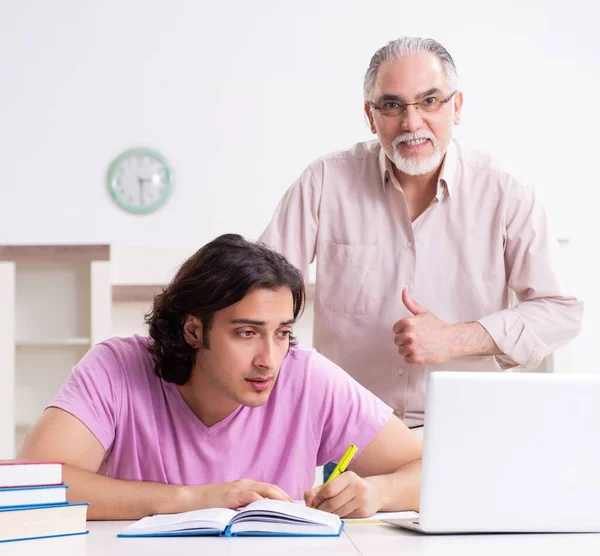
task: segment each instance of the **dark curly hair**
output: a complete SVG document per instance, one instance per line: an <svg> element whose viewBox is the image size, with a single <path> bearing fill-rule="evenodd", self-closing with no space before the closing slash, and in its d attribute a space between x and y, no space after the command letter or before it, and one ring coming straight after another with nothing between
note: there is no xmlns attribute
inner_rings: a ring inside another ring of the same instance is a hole
<svg viewBox="0 0 600 556"><path fill-rule="evenodd" d="M203 346L209 348L209 333L214 313L238 302L253 290L260 289L274 290L284 287L290 288L293 298L293 308L294 318L298 318L304 309L305 291L301 273L281 255L262 244L249 241L236 234L224 234L205 245L185 262L165 290L154 298L153 308L144 318L149 327L149 335L153 340L148 347L154 361L156 375L168 382L183 385L188 381L194 364L197 350L185 341L183 327L187 316L192 315L200 319L203 325ZM291 336L290 345L295 345L296 341Z"/></svg>

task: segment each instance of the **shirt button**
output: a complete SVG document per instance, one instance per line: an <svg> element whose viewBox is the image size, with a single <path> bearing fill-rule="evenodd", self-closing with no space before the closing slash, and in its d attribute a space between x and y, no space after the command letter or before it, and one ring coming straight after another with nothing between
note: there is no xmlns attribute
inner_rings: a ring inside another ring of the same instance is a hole
<svg viewBox="0 0 600 556"><path fill-rule="evenodd" d="M412 248L413 246L413 242L409 240L409 241L406 242L407 249L408 248Z"/></svg>
<svg viewBox="0 0 600 556"><path fill-rule="evenodd" d="M401 376L404 374L404 369L402 368L398 368L397 371L398 375Z"/></svg>

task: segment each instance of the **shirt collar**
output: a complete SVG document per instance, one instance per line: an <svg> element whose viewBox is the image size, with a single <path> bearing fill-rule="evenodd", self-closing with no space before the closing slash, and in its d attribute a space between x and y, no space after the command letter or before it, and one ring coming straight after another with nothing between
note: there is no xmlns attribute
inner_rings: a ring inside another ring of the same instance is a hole
<svg viewBox="0 0 600 556"><path fill-rule="evenodd" d="M448 146L442 165L439 176L436 196L440 201L443 196L443 189L442 185L444 185L447 192L450 197L455 186L455 177L457 165L457 156L456 145L452 139ZM378 158L378 163L381 176L382 185L385 192L390 181L395 186L396 179L393 170L392 162L387 156L383 148L380 147Z"/></svg>
<svg viewBox="0 0 600 556"><path fill-rule="evenodd" d="M384 149L380 146L379 150L378 161L384 192L387 190L387 185L391 179L393 175L392 167L391 162L385 153Z"/></svg>
<svg viewBox="0 0 600 556"><path fill-rule="evenodd" d="M448 146L442 165L438 182L438 193L440 181L444 183L449 196L451 197L455 187L455 180L456 176L458 155L457 154L457 148L454 140L451 140Z"/></svg>

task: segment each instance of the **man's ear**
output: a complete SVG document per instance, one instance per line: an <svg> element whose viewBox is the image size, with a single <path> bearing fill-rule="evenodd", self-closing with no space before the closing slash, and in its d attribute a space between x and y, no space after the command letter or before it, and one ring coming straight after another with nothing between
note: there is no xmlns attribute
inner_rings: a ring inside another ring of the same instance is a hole
<svg viewBox="0 0 600 556"><path fill-rule="evenodd" d="M364 111L367 118L369 124L370 130L373 134L377 134L377 130L375 125L373 112L372 108L368 102L364 102Z"/></svg>
<svg viewBox="0 0 600 556"><path fill-rule="evenodd" d="M184 340L192 347L196 349L202 348L203 329L202 320L191 315L188 315L185 320L183 328Z"/></svg>
<svg viewBox="0 0 600 556"><path fill-rule="evenodd" d="M463 95L461 91L457 91L455 95L454 102L454 125L459 125L461 118L461 111L463 103Z"/></svg>

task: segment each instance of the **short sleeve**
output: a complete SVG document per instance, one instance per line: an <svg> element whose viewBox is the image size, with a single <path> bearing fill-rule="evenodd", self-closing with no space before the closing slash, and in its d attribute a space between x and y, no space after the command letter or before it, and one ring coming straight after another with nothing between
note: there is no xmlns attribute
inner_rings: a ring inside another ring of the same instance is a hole
<svg viewBox="0 0 600 556"><path fill-rule="evenodd" d="M104 344L99 344L90 349L87 353L73 369L66 382L48 407L56 407L68 412L77 418L95 435L106 451L110 449L115 437L115 431L118 425L118 417L122 401L123 381L121 366L112 349Z"/></svg>
<svg viewBox="0 0 600 556"><path fill-rule="evenodd" d="M381 430L391 417L393 410L339 367L314 350L308 362L307 371L310 382L312 406L311 414L315 416L313 431L318 448L317 464L322 465L330 461L338 461L350 444L355 443L358 448L358 455L362 452Z"/></svg>

